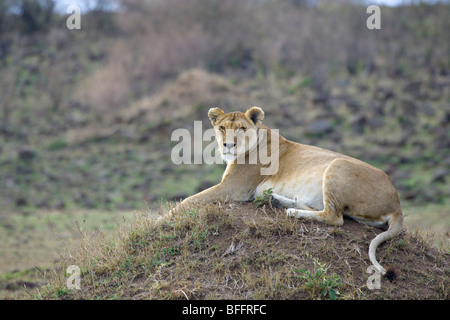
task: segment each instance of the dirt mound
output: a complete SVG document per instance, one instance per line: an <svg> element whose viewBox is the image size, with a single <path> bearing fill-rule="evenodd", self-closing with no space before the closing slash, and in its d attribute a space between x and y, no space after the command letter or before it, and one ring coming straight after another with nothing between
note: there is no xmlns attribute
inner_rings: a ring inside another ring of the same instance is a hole
<svg viewBox="0 0 450 320"><path fill-rule="evenodd" d="M164 123L168 124L181 119L185 125L186 120L199 120L204 118L210 108L217 105L229 104L229 97L234 95L232 87L226 79L218 75L213 74L201 69L192 69L182 73L174 82L169 84L160 91L157 95L139 100L128 109L122 112L120 116L125 122L135 122L150 121L156 124Z"/></svg>
<svg viewBox="0 0 450 320"><path fill-rule="evenodd" d="M256 209L253 203L228 203L195 208L171 218L158 221L145 215L138 217L114 243L103 243L97 239L83 242L82 249L63 265L79 265L85 276L81 279L81 290L61 291L65 278L54 279L43 297L55 298L55 292L59 292L58 298L69 299L114 298L129 299L363 299L448 299L450 279L450 254L437 250L417 234L406 231L396 238L381 245L377 251L377 256L382 265L395 268L397 277L393 282L381 276L379 289L369 289L367 283L370 276L377 276L366 272L369 266L368 249L369 243L380 231L347 219L341 228L287 217L285 213L273 210L267 206Z"/></svg>
<svg viewBox="0 0 450 320"><path fill-rule="evenodd" d="M102 119L103 123L71 130L66 133L66 140L70 143L78 143L90 140L98 140L115 136L123 137L129 140L147 140L152 133L166 137L170 131L176 128L185 128L197 121L203 121L205 125L210 123L207 116L208 109L215 106L230 106L237 95L234 88L226 78L213 74L201 69L192 69L182 73L178 78L164 87L157 94L140 99L131 105L120 110L105 113Z"/></svg>

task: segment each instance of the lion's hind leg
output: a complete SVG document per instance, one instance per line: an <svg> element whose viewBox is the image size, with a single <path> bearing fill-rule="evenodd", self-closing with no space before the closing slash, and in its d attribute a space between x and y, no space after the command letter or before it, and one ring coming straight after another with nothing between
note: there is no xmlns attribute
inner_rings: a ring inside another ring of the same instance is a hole
<svg viewBox="0 0 450 320"><path fill-rule="evenodd" d="M306 204L301 202L297 198L293 199L288 198L284 196L277 194L273 193L271 194L272 198L271 201L272 207L281 209L284 208L291 208L302 209L312 211L316 211L318 210L312 208Z"/></svg>
<svg viewBox="0 0 450 320"><path fill-rule="evenodd" d="M288 215L293 217L300 218L304 218L326 223L332 225L340 226L343 225L343 216L330 211L326 209L322 211L301 210L301 209L290 208L286 210Z"/></svg>
<svg viewBox="0 0 450 320"><path fill-rule="evenodd" d="M284 208L293 208L295 205L295 200L293 199L288 198L278 194L272 193L271 196L271 203L272 207L281 209Z"/></svg>

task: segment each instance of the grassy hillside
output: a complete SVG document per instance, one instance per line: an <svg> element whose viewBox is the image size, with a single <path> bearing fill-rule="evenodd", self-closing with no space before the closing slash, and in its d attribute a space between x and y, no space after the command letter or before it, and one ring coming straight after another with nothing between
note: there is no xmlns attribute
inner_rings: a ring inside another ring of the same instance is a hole
<svg viewBox="0 0 450 320"><path fill-rule="evenodd" d="M375 32L365 28L366 8L360 5L323 5L316 7L297 5L290 1L274 0L258 4L226 3L197 0L187 3L177 0L142 3L131 0L122 0L124 10L117 13L98 10L83 16L83 30L75 31L59 27L64 18L55 14L50 25L31 34L26 32L26 17L9 17L1 30L0 81L0 203L3 210L70 209L128 210L144 208L143 200L156 209L159 199L170 200L194 193L203 186L217 181L223 170L207 166L174 165L170 159L172 130L179 128L192 129L193 121L201 120L205 129L210 127L206 114L210 106L219 106L226 110L241 110L257 104L266 111L265 123L290 139L331 149L361 158L387 171L398 188L402 199L418 203L439 203L448 198L450 97L448 28L448 4L414 5L392 8L383 7L383 30ZM206 177L194 184L184 183L194 176Z"/></svg>
<svg viewBox="0 0 450 320"><path fill-rule="evenodd" d="M439 203L448 197L449 149L449 83L446 77L437 76L429 79L375 77L363 75L350 78L330 77L330 89L324 92L311 87L306 77L245 79L235 81L200 69L188 70L150 98L140 99L123 110L109 112L109 119L60 131L54 135L30 136L27 143L4 136L0 173L4 182L1 187L1 201L5 207L24 209L44 208L61 209L78 207L92 209L142 209L144 200L155 207L160 199L170 200L199 191L203 182L211 184L219 180L224 167L203 165L175 165L171 160L171 151L176 142L171 141L171 133L178 128L187 128L193 135L193 122L201 120L205 130L211 127L206 114L211 105L219 105L226 110L244 110L252 105L260 105L266 113L265 124L272 128L278 128L281 134L291 140L324 147L362 159L386 171L399 191L402 200L418 203L430 202ZM421 99L417 90L407 91L412 80L427 93ZM203 181L196 179L194 185L186 181L195 176L202 176Z"/></svg>
<svg viewBox="0 0 450 320"><path fill-rule="evenodd" d="M41 299L449 299L450 257L448 252L436 250L431 243L417 233L409 230L378 248L377 255L382 264L395 269L396 279L392 281L381 278L381 289L371 290L366 286L369 275L366 271L370 264L367 253L370 241L380 231L349 220L340 228L291 218L281 211L275 211L266 206L256 209L253 203L230 203L193 208L174 217L159 220L146 214L139 214L130 225L122 229L116 241L106 241L101 237L84 237L78 250L60 264L54 273L49 274L49 285L41 288L37 297ZM81 270L80 290L68 290L66 283L68 275L63 272L68 265L78 265Z"/></svg>

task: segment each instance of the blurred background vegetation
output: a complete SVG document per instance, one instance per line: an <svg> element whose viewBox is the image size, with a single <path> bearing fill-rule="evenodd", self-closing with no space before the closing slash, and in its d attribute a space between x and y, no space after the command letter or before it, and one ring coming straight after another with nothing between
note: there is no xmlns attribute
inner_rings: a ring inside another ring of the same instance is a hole
<svg viewBox="0 0 450 320"><path fill-rule="evenodd" d="M178 200L219 182L225 165L173 165L170 156L172 148L171 133L176 128L193 129L193 121L202 120L204 129L211 127L206 114L210 107L218 106L227 111L241 110L257 104L266 112L265 123L289 139L330 149L359 158L386 171L397 188L409 223L428 227L438 234L450 232L450 5L448 1L434 3L409 1L395 7L381 6L381 30L369 30L366 26L368 4L357 1L255 0L162 0L70 1L81 6L81 30L68 30L65 2L50 0L0 0L0 238L1 242L0 283L7 287L16 274L42 263L44 258L54 255L55 241L73 237L72 227L75 220L93 228L103 227L126 212L158 208L162 200ZM40 257L30 259L30 251Z"/></svg>

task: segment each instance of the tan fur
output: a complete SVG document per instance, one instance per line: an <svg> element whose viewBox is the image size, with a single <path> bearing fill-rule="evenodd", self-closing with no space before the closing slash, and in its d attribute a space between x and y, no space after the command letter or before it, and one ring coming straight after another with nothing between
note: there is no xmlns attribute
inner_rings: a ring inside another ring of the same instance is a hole
<svg viewBox="0 0 450 320"><path fill-rule="evenodd" d="M388 176L382 171L361 161L342 154L311 146L289 141L263 125L264 113L260 108L254 107L245 112L233 112L226 114L219 108L211 108L208 114L215 131L221 154L229 162L220 183L186 199L170 212L180 211L185 206L197 203L208 203L222 200L249 201L260 195L269 188L273 188L273 197L286 208L288 214L300 218L307 218L338 226L342 225L344 215L373 226L381 227L388 224L390 228L376 237L370 244L369 253L370 260L381 273L385 275L386 271L377 261L375 255L376 248L381 243L396 236L402 231L403 225L402 211L397 193ZM248 160L240 164L230 155L225 155L226 149L224 143L231 147L235 145L234 151L249 160L253 153L267 147L268 155L277 151L270 148L272 139L278 140L278 153L276 157L278 161L278 171L271 175L261 175L261 169L268 166L259 161L252 164ZM257 132L262 129L267 131L267 137L258 141L253 147L244 148L240 132L250 130ZM239 130L230 136L227 129Z"/></svg>

